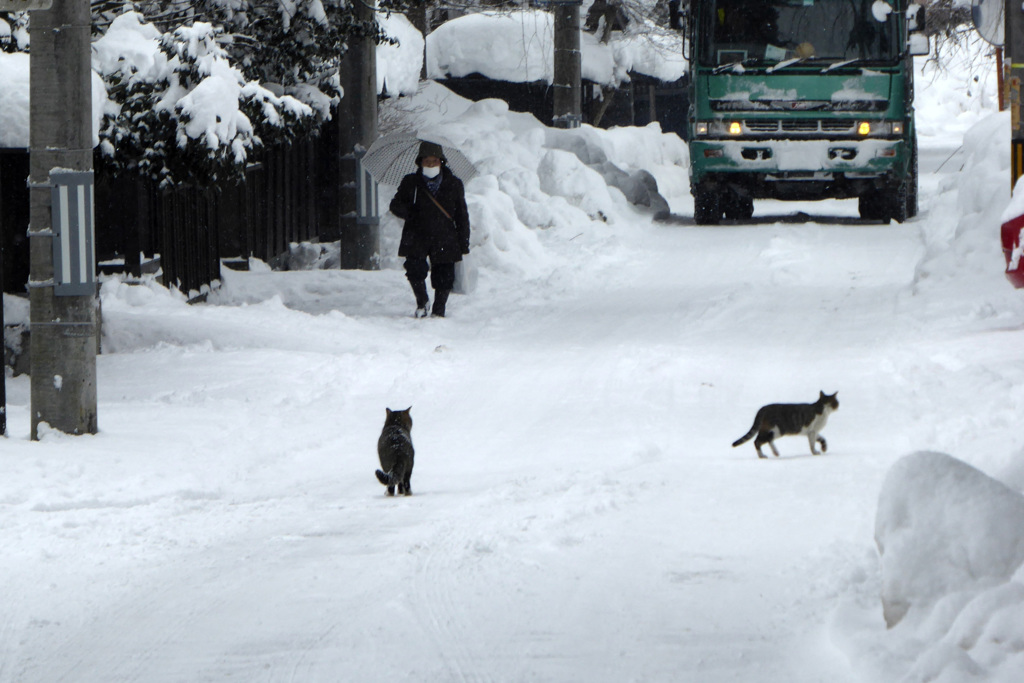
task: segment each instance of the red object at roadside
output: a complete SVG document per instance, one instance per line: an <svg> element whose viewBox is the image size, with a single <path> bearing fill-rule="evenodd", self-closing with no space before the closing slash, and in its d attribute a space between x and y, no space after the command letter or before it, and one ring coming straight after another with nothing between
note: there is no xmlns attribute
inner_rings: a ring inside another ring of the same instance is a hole
<svg viewBox="0 0 1024 683"><path fill-rule="evenodd" d="M1021 236L1024 229L1024 215L1011 219L1002 224L1001 231L1002 248L1007 265L1006 276L1015 288L1024 288L1024 249L1021 245Z"/></svg>

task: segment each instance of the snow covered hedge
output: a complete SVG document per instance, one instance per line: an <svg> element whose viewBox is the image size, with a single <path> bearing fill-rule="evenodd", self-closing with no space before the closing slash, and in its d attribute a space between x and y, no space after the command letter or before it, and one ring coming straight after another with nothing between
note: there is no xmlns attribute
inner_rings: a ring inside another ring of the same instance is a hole
<svg viewBox="0 0 1024 683"><path fill-rule="evenodd" d="M207 186L222 177L239 176L250 153L273 136L294 132L299 122L313 120L313 108L288 95L279 96L255 82L246 80L218 41L221 31L201 21L164 35L138 13L128 12L116 18L104 36L93 43L93 65L107 84L111 102L99 134L101 150L115 169L132 171L163 183L186 179Z"/></svg>

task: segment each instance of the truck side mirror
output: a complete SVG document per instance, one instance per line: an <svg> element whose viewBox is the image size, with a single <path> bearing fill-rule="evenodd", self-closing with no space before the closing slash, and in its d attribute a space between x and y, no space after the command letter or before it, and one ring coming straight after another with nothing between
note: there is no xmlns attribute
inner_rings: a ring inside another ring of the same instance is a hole
<svg viewBox="0 0 1024 683"><path fill-rule="evenodd" d="M908 32L912 33L917 32L921 32L925 30L926 22L926 14L924 6L916 3L912 3L907 7L906 16L908 24Z"/></svg>
<svg viewBox="0 0 1024 683"><path fill-rule="evenodd" d="M908 36L908 53L913 56L924 56L930 54L930 42L928 37L922 33L916 32Z"/></svg>
<svg viewBox="0 0 1024 683"><path fill-rule="evenodd" d="M678 30L682 30L684 27L684 21L685 15L684 11L680 9L681 4L681 0L669 0L668 4L669 14L669 25L671 29Z"/></svg>

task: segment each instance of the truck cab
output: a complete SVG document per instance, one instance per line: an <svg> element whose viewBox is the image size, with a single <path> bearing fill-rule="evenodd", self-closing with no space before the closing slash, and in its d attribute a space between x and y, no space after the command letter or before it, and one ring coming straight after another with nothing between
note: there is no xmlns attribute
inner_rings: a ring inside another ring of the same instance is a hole
<svg viewBox="0 0 1024 683"><path fill-rule="evenodd" d="M695 204L694 217L697 224L716 224L723 218L745 220L753 215L753 199L810 200L833 198L857 198L862 219L901 222L917 214L917 149L913 102L913 54L927 54L927 39L916 32L923 28L923 9L904 0L690 0L683 10L690 67L690 108L688 118L691 188Z"/></svg>

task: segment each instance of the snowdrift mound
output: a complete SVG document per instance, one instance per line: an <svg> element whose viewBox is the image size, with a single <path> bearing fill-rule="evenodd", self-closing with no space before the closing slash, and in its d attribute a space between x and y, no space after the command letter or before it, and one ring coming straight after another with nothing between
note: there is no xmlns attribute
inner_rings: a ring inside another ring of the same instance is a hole
<svg viewBox="0 0 1024 683"><path fill-rule="evenodd" d="M1009 175L1009 112L993 113L976 124L963 136L963 172L946 176L940 187L940 203L946 197L955 197L956 206L936 206L920 221L926 252L917 270L915 284L920 285L926 280L942 283L961 279L966 271L991 280L1003 280L1004 264L999 237L1000 218L1010 198ZM943 216L957 216L956 220L944 220Z"/></svg>
<svg viewBox="0 0 1024 683"><path fill-rule="evenodd" d="M965 463L944 454L921 451L903 458L889 471L881 492L876 520L875 538L881 557L882 602L885 620L897 639L909 638L929 645L916 660L907 681L1012 680L1007 676L1024 669L1024 496Z"/></svg>
<svg viewBox="0 0 1024 683"><path fill-rule="evenodd" d="M587 126L572 130L550 129L528 114L512 112L504 101L493 99L472 103L438 84L429 82L417 95L388 103L385 117L395 129L442 136L453 142L476 166L481 174L466 185L472 230L470 262L474 268L489 269L527 279L551 276L552 271L579 268L579 251L596 250L605 258L609 254L608 243L667 208L667 198L689 193L687 145L676 135L663 133L658 125L604 130ZM396 254L402 223L385 210L396 188L381 186L381 250L383 267L401 268ZM571 241L572 260L558 250Z"/></svg>

